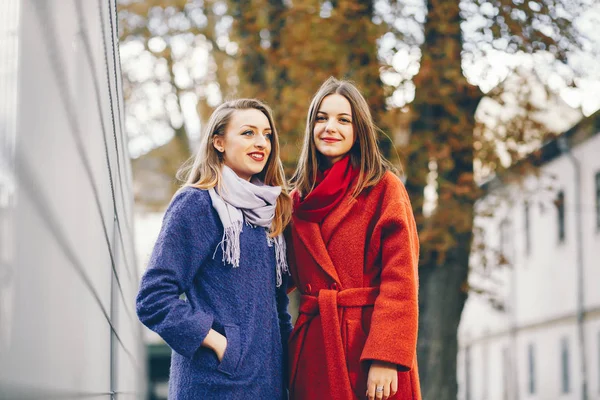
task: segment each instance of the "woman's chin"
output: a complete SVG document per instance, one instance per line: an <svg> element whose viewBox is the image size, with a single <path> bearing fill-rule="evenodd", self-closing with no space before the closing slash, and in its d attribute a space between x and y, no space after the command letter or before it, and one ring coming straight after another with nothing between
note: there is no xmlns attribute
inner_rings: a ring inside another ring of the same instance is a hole
<svg viewBox="0 0 600 400"><path fill-rule="evenodd" d="M342 157L344 154L344 153L337 151L332 151L329 149L325 149L325 151L320 151L320 154L324 157L329 159L333 159Z"/></svg>
<svg viewBox="0 0 600 400"><path fill-rule="evenodd" d="M264 170L264 166L253 166L252 168L248 168L247 172L248 174L253 176L259 174Z"/></svg>

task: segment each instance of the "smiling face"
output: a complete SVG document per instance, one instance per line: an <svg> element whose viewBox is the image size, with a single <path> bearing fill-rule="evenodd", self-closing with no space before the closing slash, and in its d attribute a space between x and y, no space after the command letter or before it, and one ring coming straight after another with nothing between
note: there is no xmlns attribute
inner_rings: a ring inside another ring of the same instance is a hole
<svg viewBox="0 0 600 400"><path fill-rule="evenodd" d="M271 141L273 133L267 116L257 109L246 109L244 110L236 110L232 115L223 135L215 135L213 139L213 145L222 155L224 164L231 168L239 177L246 180L250 180L252 176L261 172L267 163L271 152Z"/></svg>
<svg viewBox="0 0 600 400"><path fill-rule="evenodd" d="M343 96L339 94L332 94L325 97L321 103L316 116L313 132L313 137L317 151L322 155L329 165L331 165L340 160L350 151L355 141L352 110L349 101Z"/></svg>

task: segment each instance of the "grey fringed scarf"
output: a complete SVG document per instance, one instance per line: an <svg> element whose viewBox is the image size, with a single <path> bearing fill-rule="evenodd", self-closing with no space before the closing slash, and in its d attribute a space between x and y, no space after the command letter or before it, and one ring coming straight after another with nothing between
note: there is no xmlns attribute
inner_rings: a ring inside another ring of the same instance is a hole
<svg viewBox="0 0 600 400"><path fill-rule="evenodd" d="M244 219L247 223L265 228L267 244L271 247L275 245L277 283L278 288L282 281L282 272L289 272L286 257L286 245L282 233L274 238L269 238L269 229L274 218L277 199L281 192L281 187L267 186L255 177L249 182L237 176L235 172L223 164L222 171L222 189L218 194L215 188L209 190L213 206L217 212L224 228L224 234L220 245L223 252L223 261L231 264L235 267L239 267L240 255L240 235L242 231Z"/></svg>

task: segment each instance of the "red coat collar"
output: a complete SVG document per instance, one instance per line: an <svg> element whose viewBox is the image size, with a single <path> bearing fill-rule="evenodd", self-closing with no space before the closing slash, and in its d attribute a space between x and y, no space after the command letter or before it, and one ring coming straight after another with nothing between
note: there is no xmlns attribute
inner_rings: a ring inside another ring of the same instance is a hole
<svg viewBox="0 0 600 400"><path fill-rule="evenodd" d="M335 267L327 250L327 245L340 224L357 203L357 200L349 194L340 202L336 208L331 211L321 224L304 220L293 215L293 222L296 232L306 248L316 262L336 283L341 284Z"/></svg>

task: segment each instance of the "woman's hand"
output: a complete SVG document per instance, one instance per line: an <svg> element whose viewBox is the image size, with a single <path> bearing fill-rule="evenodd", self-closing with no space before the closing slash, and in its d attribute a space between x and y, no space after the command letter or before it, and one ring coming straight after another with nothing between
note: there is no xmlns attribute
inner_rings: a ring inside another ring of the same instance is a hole
<svg viewBox="0 0 600 400"><path fill-rule="evenodd" d="M225 351L227 347L227 338L215 330L211 329L204 340L202 346L209 348L214 351L218 358L219 362L221 362L223 358Z"/></svg>
<svg viewBox="0 0 600 400"><path fill-rule="evenodd" d="M398 372L396 364L374 360L371 365L369 370L367 384L367 396L369 400L381 399L385 400L394 395L395 395L398 389Z"/></svg>

